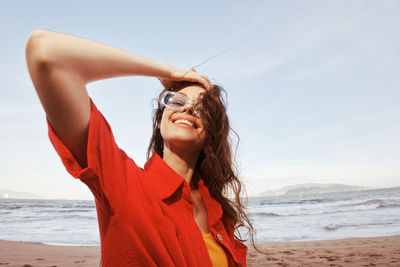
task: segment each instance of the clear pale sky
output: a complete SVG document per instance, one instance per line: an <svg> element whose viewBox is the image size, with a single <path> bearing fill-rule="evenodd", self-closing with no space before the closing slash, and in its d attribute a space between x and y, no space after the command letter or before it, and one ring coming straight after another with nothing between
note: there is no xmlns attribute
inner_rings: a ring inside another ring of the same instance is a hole
<svg viewBox="0 0 400 267"><path fill-rule="evenodd" d="M300 183L337 183L381 187L400 186L400 18L400 1L354 1L187 1L107 1L26 1L0 1L0 27L1 31L0 72L2 84L0 92L0 189L29 192L50 198L93 199L85 185L67 173L48 138L45 116L29 76L25 62L24 49L27 38L33 30L42 28L78 36L115 46L145 57L185 68L196 65L222 50L232 48L197 69L207 74L213 82L222 85L228 93L228 111L232 126L240 136L237 158L240 174L250 196L269 190ZM111 125L118 145L141 166L146 162L145 154L151 134L152 100L162 88L156 79L144 77L124 77L93 82L87 86L89 94Z"/></svg>

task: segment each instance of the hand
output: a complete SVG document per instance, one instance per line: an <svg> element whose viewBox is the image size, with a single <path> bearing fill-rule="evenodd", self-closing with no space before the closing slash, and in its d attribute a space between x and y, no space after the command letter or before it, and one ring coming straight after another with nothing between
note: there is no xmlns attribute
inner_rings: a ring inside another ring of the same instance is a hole
<svg viewBox="0 0 400 267"><path fill-rule="evenodd" d="M186 81L197 82L203 85L204 87L207 91L211 89L212 88L212 84L208 77L206 75L199 73L192 67L191 68L187 70L178 68L177 67L169 66L171 68L170 73L170 77L162 78L158 78L162 84L165 88L168 88L172 86L174 82L179 81Z"/></svg>

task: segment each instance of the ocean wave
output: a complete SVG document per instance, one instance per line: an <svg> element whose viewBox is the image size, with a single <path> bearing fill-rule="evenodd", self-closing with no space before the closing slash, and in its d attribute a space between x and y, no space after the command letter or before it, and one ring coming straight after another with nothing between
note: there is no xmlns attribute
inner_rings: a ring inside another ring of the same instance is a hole
<svg viewBox="0 0 400 267"><path fill-rule="evenodd" d="M358 207L343 209L335 209L328 211L321 212L319 213L315 213L311 215L324 214L330 214L341 213L358 212L366 211L370 210L374 210L378 208L378 205L374 206L368 206Z"/></svg>
<svg viewBox="0 0 400 267"><path fill-rule="evenodd" d="M305 205L279 206L268 208L264 208L264 211L260 212L258 207L255 212L251 212L251 214L258 216L307 216L343 213L360 212L369 211L386 208L388 209L399 208L400 206L400 200L396 198L397 199L372 199L360 201L355 201L352 203L343 203L343 201L340 203L331 202L331 203L316 205Z"/></svg>
<svg viewBox="0 0 400 267"><path fill-rule="evenodd" d="M303 208L305 209L301 209L289 211L288 210L280 212L279 211L271 212L251 212L252 215L257 216L280 216L284 217L299 216L309 216L322 215L333 214L342 213L361 212L370 210L374 210L380 208L392 208L394 207L384 206L373 206L375 207L369 206L371 207L355 208L339 209L327 210L309 209Z"/></svg>
<svg viewBox="0 0 400 267"><path fill-rule="evenodd" d="M400 203L390 203L386 204L379 204L377 208L395 208L400 207Z"/></svg>
<svg viewBox="0 0 400 267"><path fill-rule="evenodd" d="M65 216L60 216L60 217L68 219L84 219L97 220L97 216L93 216L79 215L67 215Z"/></svg>
<svg viewBox="0 0 400 267"><path fill-rule="evenodd" d="M62 210L58 209L54 209L56 210L47 210L44 212L49 213L67 213L84 212L92 212L95 210L93 209L60 209Z"/></svg>
<svg viewBox="0 0 400 267"><path fill-rule="evenodd" d="M336 230L341 226L333 223L331 224L330 224L326 226L322 227L326 230Z"/></svg>
<svg viewBox="0 0 400 267"><path fill-rule="evenodd" d="M376 206L377 208L396 207L400 207L400 199L395 199L391 198L393 199L372 199L364 201L358 202L357 201L352 203L344 204L340 205L341 207L358 206Z"/></svg>
<svg viewBox="0 0 400 267"><path fill-rule="evenodd" d="M95 204L90 203L86 204L84 203L82 204L74 204L64 205L59 208L61 208L65 209L66 208L82 208L93 209L95 208Z"/></svg>
<svg viewBox="0 0 400 267"><path fill-rule="evenodd" d="M269 212L256 212L254 213L250 213L254 216L268 217L273 216L283 216L275 213Z"/></svg>
<svg viewBox="0 0 400 267"><path fill-rule="evenodd" d="M333 201L330 199L317 198L313 198L311 199L303 199L285 200L286 201L279 200L275 200L263 201L256 204L257 206L261 206L274 205L272 206L279 205L290 205L313 204L317 204L329 202Z"/></svg>
<svg viewBox="0 0 400 267"><path fill-rule="evenodd" d="M361 201L356 201L352 203L348 203L339 205L341 207L358 206L374 205L378 205L383 203L385 201L381 199L369 199L371 200Z"/></svg>
<svg viewBox="0 0 400 267"><path fill-rule="evenodd" d="M19 209L23 208L23 206L15 205L4 205L6 206L1 205L0 208L0 209L11 210L15 209Z"/></svg>
<svg viewBox="0 0 400 267"><path fill-rule="evenodd" d="M43 222L63 220L93 220L97 221L97 216L95 215L92 216L88 215L82 215L74 214L76 215L69 214L68 215L52 216L54 215L48 216L38 216L40 215L34 216L36 215L30 216L23 216L16 218L18 219L19 223L23 223L38 222L43 221ZM12 222L16 220L17 219L13 217L11 218L2 218L1 221L4 222Z"/></svg>
<svg viewBox="0 0 400 267"><path fill-rule="evenodd" d="M12 212L10 211L0 211L0 215L5 215L12 214Z"/></svg>
<svg viewBox="0 0 400 267"><path fill-rule="evenodd" d="M350 224L339 224L331 223L325 226L323 226L323 229L330 231L334 231L340 228L351 228L351 227L355 228L373 226L383 226L392 225L396 225L400 222L398 220L394 220L392 221L388 221L376 223L371 222L371 223Z"/></svg>

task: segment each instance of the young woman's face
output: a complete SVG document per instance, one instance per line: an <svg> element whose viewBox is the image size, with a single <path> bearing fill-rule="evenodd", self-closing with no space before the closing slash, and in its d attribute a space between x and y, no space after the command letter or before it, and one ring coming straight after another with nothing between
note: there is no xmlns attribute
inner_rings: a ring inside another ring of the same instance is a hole
<svg viewBox="0 0 400 267"><path fill-rule="evenodd" d="M182 111L173 110L167 107L164 110L160 124L160 131L165 145L183 148L187 150L191 150L200 151L203 145L205 137L205 132L201 118L194 115L193 105L186 104L185 109ZM206 92L204 88L195 85L193 86L188 86L178 91L178 92L187 96L187 98L195 102L201 93ZM188 124L185 120L190 122Z"/></svg>

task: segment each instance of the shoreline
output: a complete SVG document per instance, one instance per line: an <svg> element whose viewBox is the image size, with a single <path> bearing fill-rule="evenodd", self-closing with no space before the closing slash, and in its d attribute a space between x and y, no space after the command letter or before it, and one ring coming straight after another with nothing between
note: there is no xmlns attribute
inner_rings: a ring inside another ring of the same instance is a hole
<svg viewBox="0 0 400 267"><path fill-rule="evenodd" d="M366 266L400 266L400 235L390 236L338 239L314 241L270 242L262 243L258 243L258 247L263 251L267 251L267 255L263 255L254 250L249 244L248 247L247 262L248 266L347 266L351 267ZM99 266L100 262L100 246L88 246L48 245L37 242L29 242L0 240L0 266L23 266L28 267L39 266L85 266Z"/></svg>
<svg viewBox="0 0 400 267"><path fill-rule="evenodd" d="M321 239L313 240L315 239L308 240L304 240L282 241L270 241L258 242L257 244L267 245L282 244L300 243L315 242L336 241L336 240L357 239L371 239L375 238L396 237L400 237L400 235L386 235L384 236L378 236L356 237L346 237L342 238L326 239ZM67 243L54 243L50 242L28 241L20 241L0 239L0 242L4 241L9 242L18 242L25 243L40 244L49 246L70 247L100 247L100 244L89 244ZM247 247L252 245L248 241L244 243Z"/></svg>

